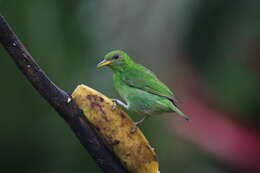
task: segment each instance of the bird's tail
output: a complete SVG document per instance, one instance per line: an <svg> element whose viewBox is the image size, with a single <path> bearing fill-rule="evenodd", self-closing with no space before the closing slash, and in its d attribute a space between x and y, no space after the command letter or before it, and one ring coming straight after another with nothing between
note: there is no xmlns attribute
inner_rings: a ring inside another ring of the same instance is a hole
<svg viewBox="0 0 260 173"><path fill-rule="evenodd" d="M174 106L173 110L179 115L185 119L185 120L189 120L189 117L186 115L179 109L175 106Z"/></svg>

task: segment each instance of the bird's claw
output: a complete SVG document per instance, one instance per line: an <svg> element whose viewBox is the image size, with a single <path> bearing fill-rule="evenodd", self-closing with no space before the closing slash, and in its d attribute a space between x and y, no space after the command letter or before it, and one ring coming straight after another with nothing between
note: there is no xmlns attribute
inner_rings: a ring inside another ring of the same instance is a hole
<svg viewBox="0 0 260 173"><path fill-rule="evenodd" d="M115 110L117 106L117 100L116 99L112 99L113 105L112 106L112 110Z"/></svg>
<svg viewBox="0 0 260 173"><path fill-rule="evenodd" d="M131 133L135 133L137 131L138 125L137 127L136 123L134 123L135 125L133 128L132 126Z"/></svg>
<svg viewBox="0 0 260 173"><path fill-rule="evenodd" d="M143 122L141 121L136 121L138 122L134 122L135 126L137 127Z"/></svg>
<svg viewBox="0 0 260 173"><path fill-rule="evenodd" d="M135 133L137 130L137 129L139 126L143 121L136 121L138 122L134 122L134 126L131 130L131 133Z"/></svg>

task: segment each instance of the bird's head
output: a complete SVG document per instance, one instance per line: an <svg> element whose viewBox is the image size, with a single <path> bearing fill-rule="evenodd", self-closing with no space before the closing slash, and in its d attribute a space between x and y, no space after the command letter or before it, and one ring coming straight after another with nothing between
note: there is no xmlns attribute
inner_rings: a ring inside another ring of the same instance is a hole
<svg viewBox="0 0 260 173"><path fill-rule="evenodd" d="M128 65L132 63L132 61L131 59L124 51L120 50L114 50L105 55L104 59L99 63L98 62L97 68L106 66L110 67L113 70L122 70L128 66Z"/></svg>

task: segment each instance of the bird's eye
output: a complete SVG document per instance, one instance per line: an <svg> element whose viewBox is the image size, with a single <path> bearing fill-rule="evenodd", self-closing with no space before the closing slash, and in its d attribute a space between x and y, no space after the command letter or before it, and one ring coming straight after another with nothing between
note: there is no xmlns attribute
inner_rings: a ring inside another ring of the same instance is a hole
<svg viewBox="0 0 260 173"><path fill-rule="evenodd" d="M114 54L113 59L118 59L119 57L119 55L115 55Z"/></svg>

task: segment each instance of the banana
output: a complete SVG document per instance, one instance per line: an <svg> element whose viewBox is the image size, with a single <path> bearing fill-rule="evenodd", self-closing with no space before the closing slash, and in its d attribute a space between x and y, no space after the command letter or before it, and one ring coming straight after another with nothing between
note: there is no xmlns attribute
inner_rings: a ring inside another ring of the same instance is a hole
<svg viewBox="0 0 260 173"><path fill-rule="evenodd" d="M136 130L136 126L132 120L119 106L115 107L114 106L115 103L110 99L104 95L97 91L91 88L84 85L79 85L72 94L72 98L83 112L86 117L91 124L95 129L98 135L103 139L110 150L118 157L122 164L129 172L134 173L159 173L159 164L157 160L156 154L143 134L138 127Z"/></svg>

